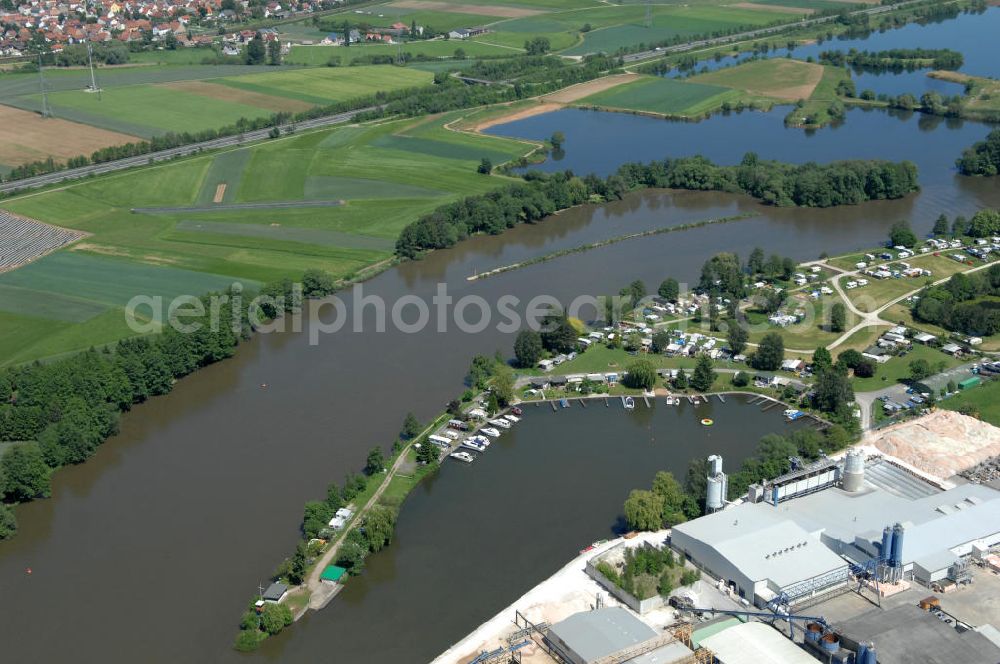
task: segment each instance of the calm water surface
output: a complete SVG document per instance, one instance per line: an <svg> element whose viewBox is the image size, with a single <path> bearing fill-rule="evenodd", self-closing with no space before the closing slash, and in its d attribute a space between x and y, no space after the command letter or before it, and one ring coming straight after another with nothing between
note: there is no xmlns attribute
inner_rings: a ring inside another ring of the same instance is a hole
<svg viewBox="0 0 1000 664"><path fill-rule="evenodd" d="M905 48L951 49L963 53L964 64L958 71L975 76L994 77L1000 76L1000 53L996 38L1000 31L1000 7L989 7L984 13L963 13L953 20L923 24L911 23L901 28L873 34L865 38L838 39L800 46L791 50L780 48L769 52L766 57L784 57L788 55L801 60L811 57L816 61L822 51L848 51L852 49L872 51ZM891 95L909 93L918 97L926 91L935 91L943 95L961 94L964 88L960 85L926 77L927 69L910 72L873 74L856 71L852 75L858 92L868 89ZM742 53L717 61L711 59L697 64L696 72L706 68L710 71L736 64L752 57L752 53ZM672 71L669 76L683 75L683 72Z"/></svg>

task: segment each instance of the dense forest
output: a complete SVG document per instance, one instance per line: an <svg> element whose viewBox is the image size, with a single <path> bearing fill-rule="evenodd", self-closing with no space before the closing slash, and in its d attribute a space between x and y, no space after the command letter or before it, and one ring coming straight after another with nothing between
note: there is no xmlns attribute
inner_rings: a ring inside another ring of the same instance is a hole
<svg viewBox="0 0 1000 664"><path fill-rule="evenodd" d="M1000 129L993 129L985 140L976 143L964 151L961 157L957 160L956 164L962 174L969 175L996 176L1000 171Z"/></svg>
<svg viewBox="0 0 1000 664"><path fill-rule="evenodd" d="M853 48L846 52L837 50L820 52L819 63L841 67L849 66L859 71L884 72L894 72L911 71L921 68L931 67L935 69L956 70L963 65L964 59L961 53L950 49L892 49L880 51L859 51Z"/></svg>
<svg viewBox="0 0 1000 664"><path fill-rule="evenodd" d="M442 206L405 227L397 241L396 254L410 259L423 250L448 247L474 233L483 232L495 234L521 223L531 223L555 212L595 199L621 199L629 190L647 187L721 191L747 194L771 205L821 207L860 203L867 200L896 199L918 189L916 166L909 162L845 161L821 165L811 163L796 165L761 160L749 152L737 166L717 166L702 156L656 161L646 164L628 163L606 179L591 175L581 178L569 172L548 175L532 171L525 175L525 182Z"/></svg>

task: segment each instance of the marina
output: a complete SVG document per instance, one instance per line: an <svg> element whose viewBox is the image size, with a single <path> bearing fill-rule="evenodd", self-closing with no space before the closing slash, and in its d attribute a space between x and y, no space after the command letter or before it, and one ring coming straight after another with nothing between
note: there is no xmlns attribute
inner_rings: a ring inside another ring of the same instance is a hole
<svg viewBox="0 0 1000 664"><path fill-rule="evenodd" d="M723 406L715 399L696 408L687 403L668 408L660 402L622 418L619 398L613 399L609 409L593 408L552 411L541 404L469 466L469 472L442 472L431 481L418 486L403 505L396 533L399 544L367 559L365 574L352 580L325 611L307 617L295 639L268 644L265 655L295 659L326 642L328 635L311 628L318 622L336 630L341 657L379 664L395 661L429 661L565 564L586 543L599 543L623 534L621 506L630 489L650 481L654 470L665 469L682 478L690 461L709 450L722 454L734 467L753 451L758 438L783 426L780 414L767 414L747 404L747 397L734 396ZM374 657L365 648L367 629L392 620L399 644ZM464 552L444 566L437 564L441 548ZM435 605L436 619L430 622L421 617L421 607ZM529 536L533 546L509 548L496 542L521 542ZM699 419L709 415L716 421L711 430L701 427ZM518 491L510 491L510 477L518 477ZM484 508L489 505L488 526L484 526ZM455 588L454 578L463 578L461 588ZM573 490L583 484L590 488L584 492ZM543 500L548 501L544 510L535 509ZM485 564L491 574L480 573Z"/></svg>

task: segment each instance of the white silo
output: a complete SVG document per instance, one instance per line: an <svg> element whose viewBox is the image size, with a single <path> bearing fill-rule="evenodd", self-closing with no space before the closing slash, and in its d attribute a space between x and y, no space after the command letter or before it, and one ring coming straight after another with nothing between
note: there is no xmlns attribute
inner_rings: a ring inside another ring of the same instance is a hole
<svg viewBox="0 0 1000 664"><path fill-rule="evenodd" d="M864 458L862 452L858 450L850 450L846 455L843 469L842 482L842 487L845 491L852 492L856 492L862 490L864 482Z"/></svg>
<svg viewBox="0 0 1000 664"><path fill-rule="evenodd" d="M706 509L710 512L719 511L723 506L723 487L724 481L719 475L707 477Z"/></svg>
<svg viewBox="0 0 1000 664"><path fill-rule="evenodd" d="M708 464L706 495L706 511L713 512L722 509L727 495L727 478L725 474L722 470L723 458L718 455L712 455L707 458Z"/></svg>

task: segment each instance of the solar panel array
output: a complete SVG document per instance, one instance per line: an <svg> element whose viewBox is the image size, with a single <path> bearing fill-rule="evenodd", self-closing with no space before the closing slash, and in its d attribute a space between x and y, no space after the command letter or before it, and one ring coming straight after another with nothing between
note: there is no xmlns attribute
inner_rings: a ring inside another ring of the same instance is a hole
<svg viewBox="0 0 1000 664"><path fill-rule="evenodd" d="M0 211L0 272L26 263L55 249L79 239L85 234L56 227Z"/></svg>

